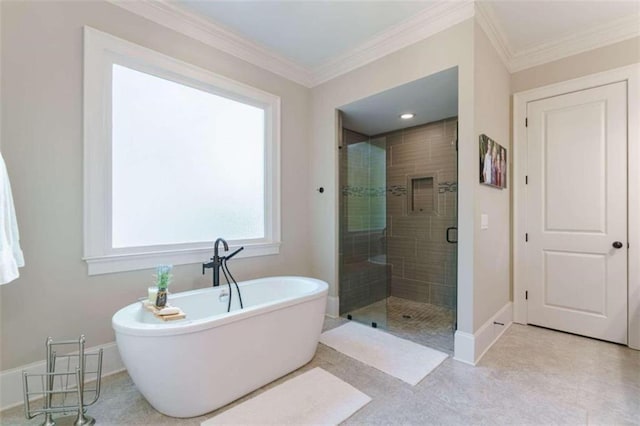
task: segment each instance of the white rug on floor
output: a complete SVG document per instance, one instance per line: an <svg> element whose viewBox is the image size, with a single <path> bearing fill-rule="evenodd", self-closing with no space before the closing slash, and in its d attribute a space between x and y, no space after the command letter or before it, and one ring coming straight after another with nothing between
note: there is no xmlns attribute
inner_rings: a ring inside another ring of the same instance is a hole
<svg viewBox="0 0 640 426"><path fill-rule="evenodd" d="M370 397L343 381L322 369L317 367L293 378L208 420L202 422L200 426L227 425L337 425L348 418L365 405L371 401Z"/></svg>
<svg viewBox="0 0 640 426"><path fill-rule="evenodd" d="M406 382L412 385L416 385L447 358L447 354L392 335L374 328L352 322L343 325L322 333L320 342L337 350L355 359Z"/></svg>

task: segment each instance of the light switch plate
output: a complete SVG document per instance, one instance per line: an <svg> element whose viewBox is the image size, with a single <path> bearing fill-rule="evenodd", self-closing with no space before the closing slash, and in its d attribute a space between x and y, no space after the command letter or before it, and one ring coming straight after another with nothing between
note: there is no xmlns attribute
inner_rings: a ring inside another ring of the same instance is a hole
<svg viewBox="0 0 640 426"><path fill-rule="evenodd" d="M482 215L481 213L481 229L484 230L488 229L489 227L489 219L488 215L483 213Z"/></svg>

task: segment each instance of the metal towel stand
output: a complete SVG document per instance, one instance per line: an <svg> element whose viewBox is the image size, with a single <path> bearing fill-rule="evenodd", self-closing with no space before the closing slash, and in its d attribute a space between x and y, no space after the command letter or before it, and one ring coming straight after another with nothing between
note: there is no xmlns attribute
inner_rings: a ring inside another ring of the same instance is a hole
<svg viewBox="0 0 640 426"><path fill-rule="evenodd" d="M56 424L53 418L53 414L69 414L78 412L74 422L74 426L95 425L95 419L86 415L86 407L95 403L100 394L103 349L90 353L85 353L85 336L81 335L78 339L74 340L55 341L49 336L46 341L46 373L28 373L23 371L23 388L25 415L26 419L31 419L41 414L45 415L43 426L52 426ZM77 353L58 354L53 347L77 345ZM94 387L89 388L85 387L85 377L95 375ZM32 407L31 400L38 398L43 396L44 402L42 407ZM95 370L86 370L88 361L95 359ZM40 389L30 390L34 387L29 384L39 378ZM91 398L90 402L86 402L87 397ZM68 396L71 401L67 404Z"/></svg>

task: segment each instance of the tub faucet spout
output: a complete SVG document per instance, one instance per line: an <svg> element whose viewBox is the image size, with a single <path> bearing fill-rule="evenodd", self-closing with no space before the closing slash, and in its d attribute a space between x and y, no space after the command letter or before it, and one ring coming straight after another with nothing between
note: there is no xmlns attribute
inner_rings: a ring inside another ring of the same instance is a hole
<svg viewBox="0 0 640 426"><path fill-rule="evenodd" d="M214 246L214 257L218 257L219 244L222 243L224 247L225 252L228 251L229 251L229 247L227 241L221 238L219 238L215 241Z"/></svg>
<svg viewBox="0 0 640 426"><path fill-rule="evenodd" d="M219 256L219 244L222 243L224 248L225 252L229 251L229 247L227 242L223 238L218 238L214 244L214 255L211 259L211 262L205 263L202 264L202 272L204 276L205 270L211 268L213 269L213 286L215 287L220 285L220 267L227 268L226 271L230 274L228 267L226 266L226 262L237 254L245 248L241 247L229 255L223 256Z"/></svg>

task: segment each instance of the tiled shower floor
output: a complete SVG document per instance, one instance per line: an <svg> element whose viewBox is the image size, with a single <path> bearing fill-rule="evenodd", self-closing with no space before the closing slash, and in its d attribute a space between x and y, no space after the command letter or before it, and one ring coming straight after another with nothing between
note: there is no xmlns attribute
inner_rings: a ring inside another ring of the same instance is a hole
<svg viewBox="0 0 640 426"><path fill-rule="evenodd" d="M453 309L391 296L375 303L344 314L343 318L348 314L352 315L353 320L369 325L375 321L378 327L406 339L453 355L454 345L454 335L455 313Z"/></svg>

